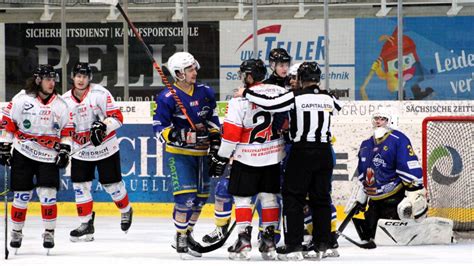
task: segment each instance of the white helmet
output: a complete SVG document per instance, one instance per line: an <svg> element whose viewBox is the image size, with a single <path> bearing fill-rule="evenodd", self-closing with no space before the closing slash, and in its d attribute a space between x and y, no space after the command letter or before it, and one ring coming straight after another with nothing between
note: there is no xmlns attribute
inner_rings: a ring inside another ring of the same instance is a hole
<svg viewBox="0 0 474 266"><path fill-rule="evenodd" d="M168 59L168 68L171 73L172 76L177 80L184 80L179 78L178 78L176 74L177 71L184 74L185 67L186 68L194 65L196 68L196 70L199 70L200 66L198 62L190 53L186 52L178 52L174 54Z"/></svg>
<svg viewBox="0 0 474 266"><path fill-rule="evenodd" d="M296 63L292 65L291 66L289 69L288 75L291 75L296 76L297 74L298 68L300 67L301 63Z"/></svg>
<svg viewBox="0 0 474 266"><path fill-rule="evenodd" d="M380 138L384 136L389 130L394 130L398 128L398 117L394 111L391 108L387 107L380 107L377 111L373 113L372 118L372 123L374 130L374 134L375 138ZM382 117L387 119L387 125L384 127L376 127L375 120L376 117Z"/></svg>

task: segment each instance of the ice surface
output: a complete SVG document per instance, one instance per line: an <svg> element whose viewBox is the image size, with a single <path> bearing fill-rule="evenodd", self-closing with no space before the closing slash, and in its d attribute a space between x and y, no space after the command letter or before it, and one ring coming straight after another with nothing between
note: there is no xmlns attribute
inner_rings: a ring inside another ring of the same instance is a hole
<svg viewBox="0 0 474 266"><path fill-rule="evenodd" d="M203 255L203 257L187 261L181 260L170 246L174 233L174 228L171 219L136 217L128 234L124 234L120 229L120 219L118 214L117 217L105 217L97 216L95 224L95 241L74 243L69 241L69 232L80 224L76 217L59 217L55 236L56 246L47 257L43 248L41 235L43 231L41 218L35 216L27 217L26 225L23 231L24 235L23 244L17 254L10 248L10 257L7 262L3 260L3 250L4 234L3 217L1 217L0 265L6 265L67 266L72 265L89 266L102 265L124 266L169 265L175 266L182 265L204 265L208 266L239 265L250 263L255 263L268 265L272 263L287 265L288 262L276 261L263 261L258 252L256 241L256 231L254 226L254 241L251 262L230 261L227 256L227 248L236 238L235 231L223 248ZM356 265L360 266L371 265L397 265L401 266L412 265L474 265L474 242L467 240L451 245L396 247L379 247L373 250L364 250L354 246L345 240L340 239L340 258L326 258L322 262L312 261L298 262L298 265ZM195 229L195 236L199 241L203 235L214 229L213 219L204 219L199 221ZM355 231L351 224L346 230L347 235L357 238Z"/></svg>

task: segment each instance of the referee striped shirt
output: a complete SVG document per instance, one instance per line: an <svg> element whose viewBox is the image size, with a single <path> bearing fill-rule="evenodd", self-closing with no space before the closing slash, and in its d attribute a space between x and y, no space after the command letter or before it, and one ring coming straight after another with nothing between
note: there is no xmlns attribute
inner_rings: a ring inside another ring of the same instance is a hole
<svg viewBox="0 0 474 266"><path fill-rule="evenodd" d="M338 112L341 108L340 102L336 97L325 90L320 90L317 85L313 85L300 90L292 91L281 95L277 97L270 97L258 94L248 89L244 90L243 96L252 102L258 105L264 109L273 112L279 112L290 111L290 138L293 143L330 143L331 139L331 117L336 109Z"/></svg>

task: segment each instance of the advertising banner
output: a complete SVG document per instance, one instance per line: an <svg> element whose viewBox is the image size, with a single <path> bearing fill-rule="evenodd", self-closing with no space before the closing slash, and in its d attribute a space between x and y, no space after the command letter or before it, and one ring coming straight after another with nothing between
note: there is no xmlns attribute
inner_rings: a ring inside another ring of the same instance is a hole
<svg viewBox="0 0 474 266"><path fill-rule="evenodd" d="M67 69L68 75L75 63L79 61L89 62L93 68L93 82L99 83L111 91L117 100L130 100L123 99L124 75L123 23L67 23ZM31 77L34 68L39 64L52 64L57 71L61 72L60 56L61 52L61 38L60 23L42 23L24 24L5 24L5 70L7 102L23 87L27 78ZM219 41L218 22L190 22L188 35L189 41L189 49L202 65L198 79L218 89ZM144 101L153 100L154 95L164 86L159 75L152 64L130 28L129 33L129 85L131 100ZM152 22L148 23L135 23L158 65L162 66L174 52L183 51L183 31L181 22ZM165 68L165 74L170 75Z"/></svg>
<svg viewBox="0 0 474 266"><path fill-rule="evenodd" d="M269 66L268 56L271 49L276 48L285 48L292 57L292 63L307 61L317 61L322 67L324 63L324 20L259 20L257 33L258 45L258 52L257 56L265 62L269 75L272 71ZM220 100L228 100L232 95L232 91L242 85L237 72L242 61L253 58L253 30L252 21L233 21L220 21ZM330 37L331 43L330 50L330 88L342 99L354 99L354 53L354 19L335 19L330 21Z"/></svg>
<svg viewBox="0 0 474 266"><path fill-rule="evenodd" d="M423 100L474 100L474 37L473 32L474 16L466 17L412 17L404 18L403 25L403 64L399 63L397 57L397 18L355 18L355 50L356 76L356 100L390 100L397 99L398 91L398 69L401 64L403 68L404 99Z"/></svg>

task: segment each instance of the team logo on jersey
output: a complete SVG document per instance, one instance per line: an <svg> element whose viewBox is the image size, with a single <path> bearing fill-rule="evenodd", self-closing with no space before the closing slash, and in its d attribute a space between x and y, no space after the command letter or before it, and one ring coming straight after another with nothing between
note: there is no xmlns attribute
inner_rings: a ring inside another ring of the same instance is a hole
<svg viewBox="0 0 474 266"><path fill-rule="evenodd" d="M35 106L33 104L25 102L24 105L24 107L23 107L25 111L27 111L33 108Z"/></svg>
<svg viewBox="0 0 474 266"><path fill-rule="evenodd" d="M376 180L375 181L375 176L374 172L372 168L368 168L366 172L366 184L367 186L371 186L374 185Z"/></svg>
<svg viewBox="0 0 474 266"><path fill-rule="evenodd" d="M197 100L193 101L192 101L189 103L191 107L198 106L199 106L199 101Z"/></svg>
<svg viewBox="0 0 474 266"><path fill-rule="evenodd" d="M430 154L428 158L428 173L431 174L433 180L438 183L444 185L449 185L457 181L461 175L461 173L463 170L463 164L462 159L458 151L452 147L447 145L442 145L435 148Z"/></svg>
<svg viewBox="0 0 474 266"><path fill-rule="evenodd" d="M378 153L377 153L372 160L373 164L377 167L382 166L382 167L386 167L386 164L384 160L380 154Z"/></svg>
<svg viewBox="0 0 474 266"><path fill-rule="evenodd" d="M388 146L385 145L383 148L384 151L388 151L389 147L388 149Z"/></svg>
<svg viewBox="0 0 474 266"><path fill-rule="evenodd" d="M29 129L31 126L31 122L27 119L26 118L23 122L23 126L27 129Z"/></svg>

